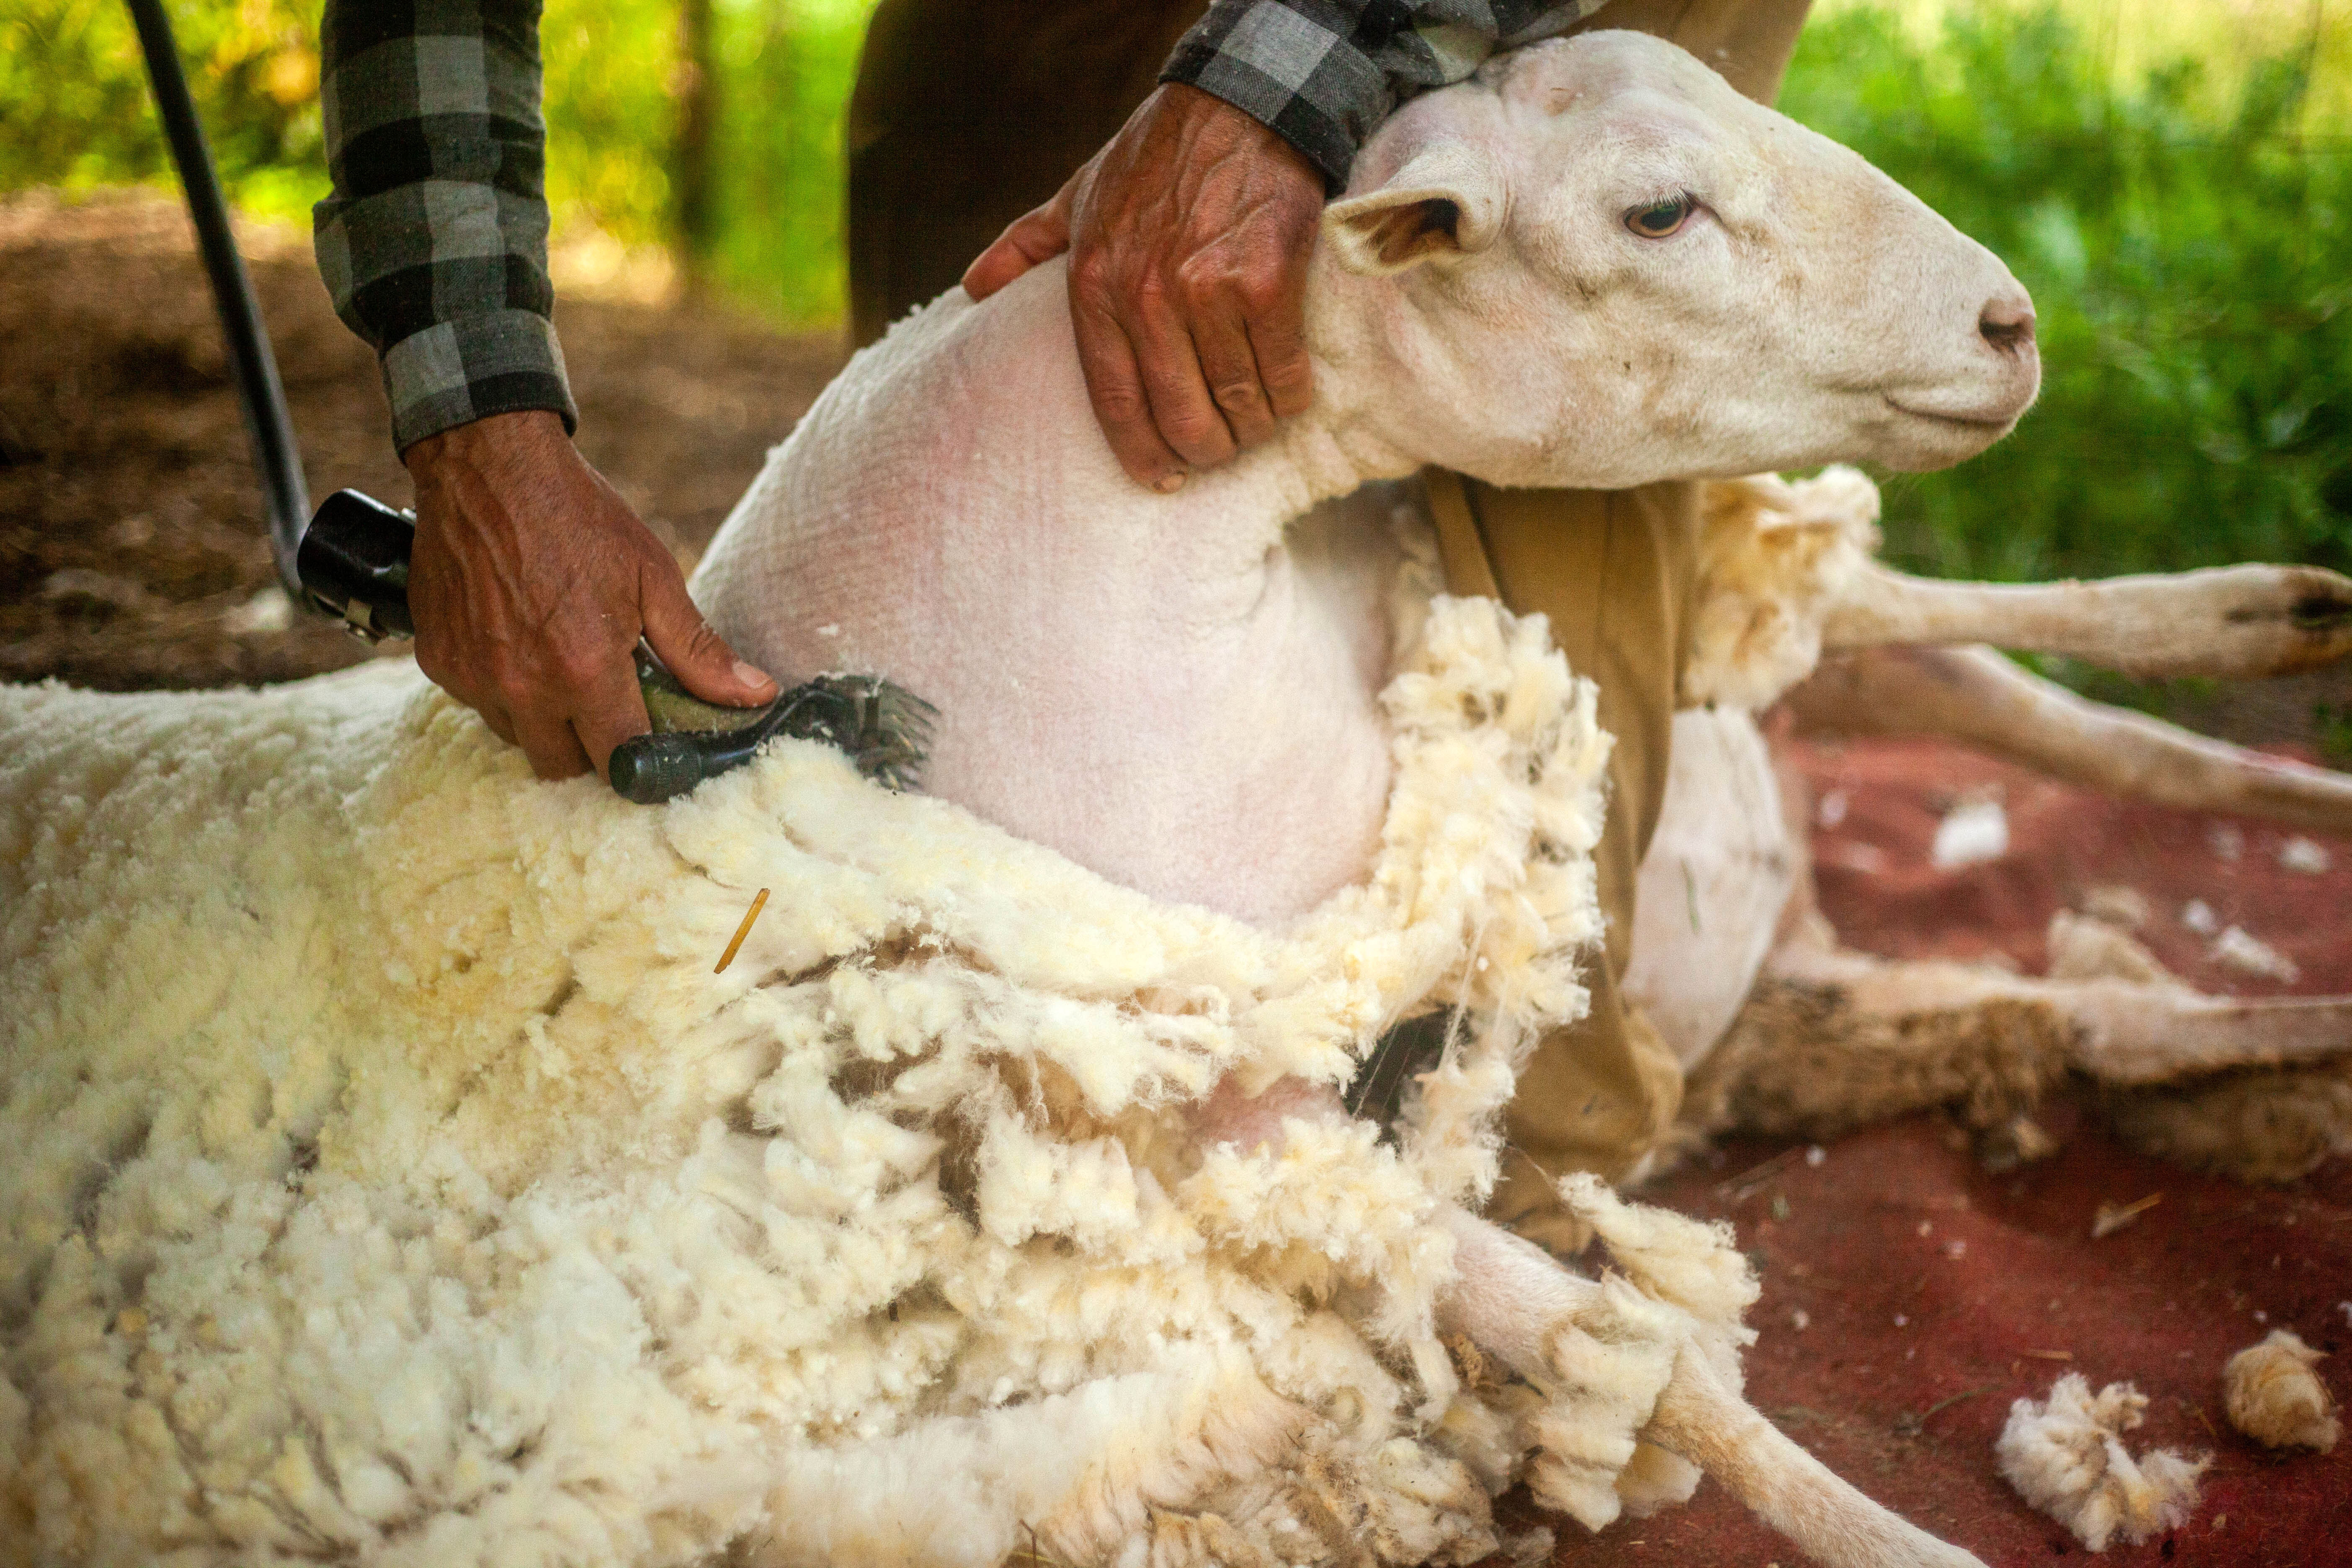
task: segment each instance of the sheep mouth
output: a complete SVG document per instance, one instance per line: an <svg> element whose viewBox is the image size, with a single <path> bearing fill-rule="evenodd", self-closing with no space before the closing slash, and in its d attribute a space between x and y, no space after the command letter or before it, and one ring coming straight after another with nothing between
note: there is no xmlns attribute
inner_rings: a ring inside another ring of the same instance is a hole
<svg viewBox="0 0 2352 1568"><path fill-rule="evenodd" d="M1888 395L1885 400L1889 407L1910 417L1945 426L1982 431L2005 432L2013 426L2023 413L2023 407L2006 408L1992 412L1969 411L1964 412L1947 411L1911 405Z"/></svg>

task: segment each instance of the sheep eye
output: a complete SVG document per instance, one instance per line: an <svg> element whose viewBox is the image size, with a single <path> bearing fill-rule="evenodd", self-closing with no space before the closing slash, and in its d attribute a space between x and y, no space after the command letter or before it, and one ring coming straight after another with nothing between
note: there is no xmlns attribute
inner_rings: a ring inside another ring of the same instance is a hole
<svg viewBox="0 0 2352 1568"><path fill-rule="evenodd" d="M1693 198L1685 195L1667 200L1631 209L1624 215L1624 226L1637 237L1654 239L1665 237L1676 232L1686 220L1695 205Z"/></svg>

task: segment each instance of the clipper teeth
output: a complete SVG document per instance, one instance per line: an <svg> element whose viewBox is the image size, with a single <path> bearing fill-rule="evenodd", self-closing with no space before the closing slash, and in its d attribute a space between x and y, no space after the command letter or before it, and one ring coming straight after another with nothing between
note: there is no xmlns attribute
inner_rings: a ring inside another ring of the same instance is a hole
<svg viewBox="0 0 2352 1568"><path fill-rule="evenodd" d="M866 776L896 791L918 790L933 734L938 710L916 695L877 676L824 675L811 683L839 704L838 720L822 726Z"/></svg>

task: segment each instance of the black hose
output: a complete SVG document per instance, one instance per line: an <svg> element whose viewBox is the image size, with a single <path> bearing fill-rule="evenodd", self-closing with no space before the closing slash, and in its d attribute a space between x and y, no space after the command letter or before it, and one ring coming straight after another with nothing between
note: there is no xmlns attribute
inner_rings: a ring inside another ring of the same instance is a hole
<svg viewBox="0 0 2352 1568"><path fill-rule="evenodd" d="M297 551L310 512L301 463L275 360L260 322L258 306L231 232L227 209L181 66L162 0L129 0L162 120L180 176L228 350L256 465L263 485L277 570L281 583L298 605L305 602L297 568Z"/></svg>

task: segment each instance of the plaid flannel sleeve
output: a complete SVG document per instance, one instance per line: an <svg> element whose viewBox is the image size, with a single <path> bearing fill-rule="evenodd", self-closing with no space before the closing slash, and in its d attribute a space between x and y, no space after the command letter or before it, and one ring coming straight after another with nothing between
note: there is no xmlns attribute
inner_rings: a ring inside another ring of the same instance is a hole
<svg viewBox="0 0 2352 1568"><path fill-rule="evenodd" d="M578 422L551 316L539 45L540 0L327 0L321 27L321 100L332 192L314 211L314 242L320 268L341 320L379 352L398 447L488 415L536 408L559 412L570 431Z"/></svg>
<svg viewBox="0 0 2352 1568"><path fill-rule="evenodd" d="M1493 50L1550 36L1599 10L1607 0L1213 0L1206 16L1181 41L1160 78L1197 87L1239 108L1290 142L1322 171L1334 189L1343 187L1357 148L1402 96L1467 78Z"/></svg>

